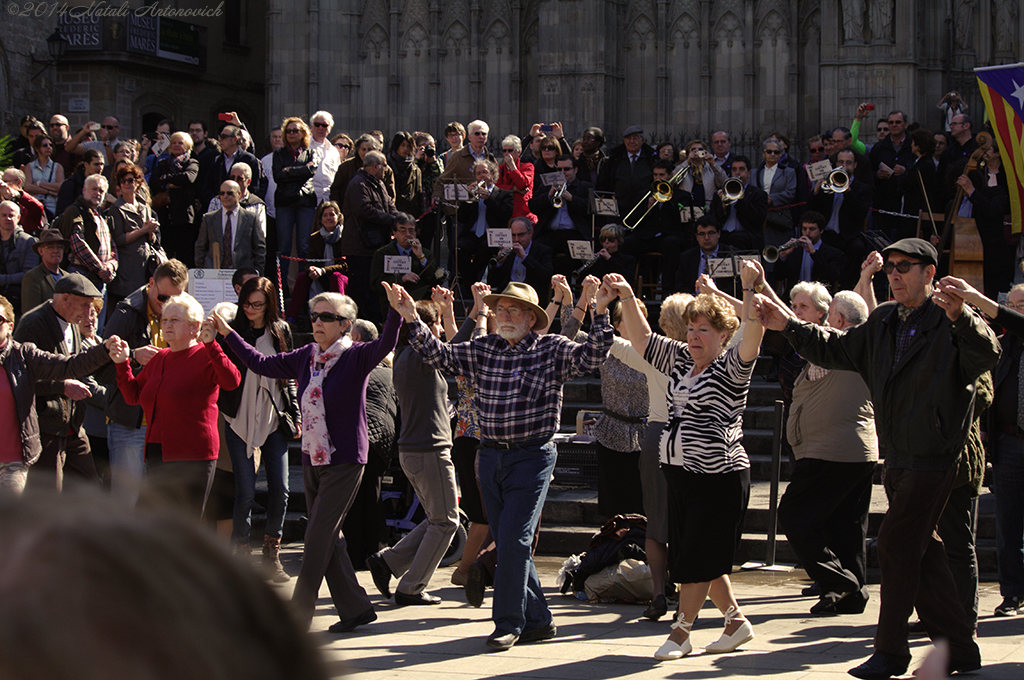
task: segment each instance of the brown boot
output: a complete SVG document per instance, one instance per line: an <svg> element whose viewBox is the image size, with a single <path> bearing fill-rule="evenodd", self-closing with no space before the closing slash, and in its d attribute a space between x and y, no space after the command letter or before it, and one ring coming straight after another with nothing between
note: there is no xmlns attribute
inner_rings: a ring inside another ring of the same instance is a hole
<svg viewBox="0 0 1024 680"><path fill-rule="evenodd" d="M249 558L252 554L252 547L248 542L243 544L235 544L234 549L235 554L244 558Z"/></svg>
<svg viewBox="0 0 1024 680"><path fill-rule="evenodd" d="M281 540L280 538L272 538L265 535L264 540L262 554L262 558L264 569L270 579L276 583L283 583L289 581L291 577L285 572L281 564L279 555Z"/></svg>

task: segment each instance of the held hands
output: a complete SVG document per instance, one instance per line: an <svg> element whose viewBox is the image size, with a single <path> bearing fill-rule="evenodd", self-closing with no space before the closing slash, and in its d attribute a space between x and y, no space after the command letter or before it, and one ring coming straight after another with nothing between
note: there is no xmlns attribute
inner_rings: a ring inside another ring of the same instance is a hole
<svg viewBox="0 0 1024 680"><path fill-rule="evenodd" d="M876 251L872 251L862 263L861 278L869 278L873 277L875 273L882 270L883 264L883 260L880 254Z"/></svg>
<svg viewBox="0 0 1024 680"><path fill-rule="evenodd" d="M613 288L609 286L607 282L602 282L600 287L597 292L596 303L596 313L605 313L607 310L611 302L617 297L619 297L617 293Z"/></svg>
<svg viewBox="0 0 1024 680"><path fill-rule="evenodd" d="M136 348L134 352L134 360L141 365L144 366L159 352L159 348L152 345L147 345L147 346Z"/></svg>
<svg viewBox="0 0 1024 680"><path fill-rule="evenodd" d="M453 291L440 286L436 286L432 288L431 299L438 307L442 315L446 314L452 307L454 298Z"/></svg>
<svg viewBox="0 0 1024 680"><path fill-rule="evenodd" d="M938 288L948 294L954 295L971 304L978 305L980 301L985 299L984 295L965 280L951 276L946 276L939 281Z"/></svg>
<svg viewBox="0 0 1024 680"><path fill-rule="evenodd" d="M945 311L948 318L952 321L957 321L963 312L965 298L963 297L964 289L960 288L957 283L946 283L951 277L945 277L939 284L937 288L932 295L932 299ZM958 279L953 279L954 282L966 284Z"/></svg>
<svg viewBox="0 0 1024 680"><path fill-rule="evenodd" d="M604 281L604 285L614 292L617 297L624 299L633 296L633 292L628 282L621 274L613 273L605 274Z"/></svg>
<svg viewBox="0 0 1024 680"><path fill-rule="evenodd" d="M487 307L484 302L484 298L491 293L490 285L482 282L476 282L471 287L471 291L473 299L473 307L470 314L475 315L480 312L487 312Z"/></svg>
<svg viewBox="0 0 1024 680"><path fill-rule="evenodd" d="M598 291L602 284L601 280L591 275L587 275L581 283L581 294L580 301L585 308L595 301Z"/></svg>
<svg viewBox="0 0 1024 680"><path fill-rule="evenodd" d="M762 273L754 264L751 260L744 260L740 272L742 285L744 289L751 289L755 288Z"/></svg>
<svg viewBox="0 0 1024 680"><path fill-rule="evenodd" d="M110 337L103 342L108 350L109 355L112 361L117 364L123 363L127 361L129 357L129 344L115 335Z"/></svg>
<svg viewBox="0 0 1024 680"><path fill-rule="evenodd" d="M392 285L381 281L381 285L385 288L388 300L392 308L399 312L405 321L410 323L416 319L415 303L410 294L400 285L396 284Z"/></svg>
<svg viewBox="0 0 1024 680"><path fill-rule="evenodd" d="M699 294L715 294L719 290L711 277L706 274L701 274L695 284Z"/></svg>
<svg viewBox="0 0 1024 680"><path fill-rule="evenodd" d="M573 298L571 289L565 276L560 274L552 276L551 284L554 291L553 301L563 304L572 304Z"/></svg>
<svg viewBox="0 0 1024 680"><path fill-rule="evenodd" d="M758 322L766 329L780 331L784 330L791 317L787 310L780 306L772 300L764 296L756 295L753 300L754 309L757 315Z"/></svg>
<svg viewBox="0 0 1024 680"><path fill-rule="evenodd" d="M208 319L208 321L212 321L215 326L217 333L223 336L226 336L232 331L226 320L217 312L213 312ZM138 356L138 351L136 353Z"/></svg>
<svg viewBox="0 0 1024 680"><path fill-rule="evenodd" d="M199 339L203 343L210 343L214 341L216 337L216 324L211 314L202 324Z"/></svg>
<svg viewBox="0 0 1024 680"><path fill-rule="evenodd" d="M64 388L63 392L64 396L74 401L82 400L91 396L91 392L87 386L78 380L70 379L64 381Z"/></svg>

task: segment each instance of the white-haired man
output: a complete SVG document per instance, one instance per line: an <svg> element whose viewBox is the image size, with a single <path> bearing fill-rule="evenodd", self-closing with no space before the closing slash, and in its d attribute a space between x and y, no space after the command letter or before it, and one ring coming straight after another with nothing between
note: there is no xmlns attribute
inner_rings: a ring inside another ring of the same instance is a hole
<svg viewBox="0 0 1024 680"><path fill-rule="evenodd" d="M443 185L454 180L466 184L474 181L474 166L478 160L486 160L495 161L494 157L486 147L489 131L489 127L487 123L481 120L475 120L468 125L468 144L450 155L444 171L434 184L433 199L436 204L444 194Z"/></svg>
<svg viewBox="0 0 1024 680"><path fill-rule="evenodd" d="M97 174L86 177L82 194L63 213L57 225L63 238L70 241L69 271L84 274L96 288L100 289L115 278L118 265L117 251L114 247L110 225L98 210L108 189L108 181L101 175Z"/></svg>
<svg viewBox="0 0 1024 680"><path fill-rule="evenodd" d="M329 200L330 188L341 162L341 158L338 150L328 138L334 124L333 116L327 111L320 110L313 114L310 119L312 139L309 146L314 152L314 158L317 168L313 178L313 184L318 203Z"/></svg>

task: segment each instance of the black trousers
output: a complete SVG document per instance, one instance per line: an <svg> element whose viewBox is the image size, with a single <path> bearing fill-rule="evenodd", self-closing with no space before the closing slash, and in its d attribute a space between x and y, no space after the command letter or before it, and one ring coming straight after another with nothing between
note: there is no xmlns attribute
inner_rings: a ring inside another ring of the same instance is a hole
<svg viewBox="0 0 1024 680"><path fill-rule="evenodd" d="M145 452L146 458L147 478L138 502L145 507L171 507L184 513L191 518L198 520L202 518L212 485L217 460L179 461L165 461L161 444L147 443Z"/></svg>
<svg viewBox="0 0 1024 680"><path fill-rule="evenodd" d="M790 482L779 504L779 519L790 543L810 577L821 584L823 592L847 593L861 589L867 582L865 539L867 531L873 472L876 466L875 462L844 463L810 458L796 460Z"/></svg>

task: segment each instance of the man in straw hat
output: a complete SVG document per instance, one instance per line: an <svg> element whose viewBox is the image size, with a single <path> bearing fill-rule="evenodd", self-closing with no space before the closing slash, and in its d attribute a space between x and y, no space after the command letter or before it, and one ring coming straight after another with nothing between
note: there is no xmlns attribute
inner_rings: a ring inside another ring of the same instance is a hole
<svg viewBox="0 0 1024 680"><path fill-rule="evenodd" d="M556 447L552 439L559 428L563 382L599 368L606 359L613 337L606 310L616 294L602 285L592 312L594 321L587 342L581 345L558 335L538 335L536 331L547 328L548 316L538 304L538 293L528 284L511 281L503 292L486 296L483 303L495 313L497 332L465 343L442 344L417 317L414 301L402 287L385 284L390 304L411 324L409 338L411 347L422 355L426 363L450 375L464 375L474 384L480 413L481 441L478 462L483 499L498 552L498 568L495 575L492 617L496 627L486 644L493 649L506 650L516 644L553 638L556 632L531 555L531 545L556 459Z"/></svg>

